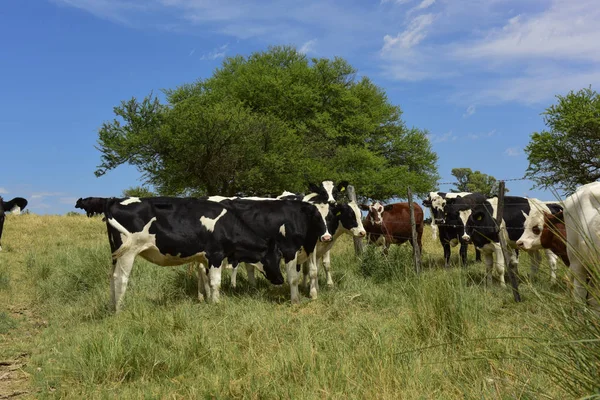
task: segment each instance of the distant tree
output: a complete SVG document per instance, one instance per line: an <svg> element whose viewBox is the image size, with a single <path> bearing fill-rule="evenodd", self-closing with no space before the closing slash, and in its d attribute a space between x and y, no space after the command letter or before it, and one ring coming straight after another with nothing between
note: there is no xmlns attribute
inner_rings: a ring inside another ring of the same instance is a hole
<svg viewBox="0 0 600 400"><path fill-rule="evenodd" d="M580 185L600 180L600 95L590 87L576 92L572 91L565 96L556 96L559 103L549 106L543 114L545 123L549 130L532 133L530 142L525 149L529 163L526 176L534 181L537 187L553 188L571 193Z"/></svg>
<svg viewBox="0 0 600 400"><path fill-rule="evenodd" d="M451 190L453 192L477 192L485 194L489 196L497 195L499 187L498 181L493 176L481 173L480 171L473 171L469 168L453 168L451 174L457 179L456 188ZM509 190L505 189L505 194Z"/></svg>
<svg viewBox="0 0 600 400"><path fill-rule="evenodd" d="M122 164L132 164L142 172L145 182L155 187L160 194L221 195L255 195L278 194L285 190L305 192L308 183L326 179L347 180L356 186L359 195L376 199L403 197L408 185L416 195L428 192L437 180L437 156L432 150L426 131L407 127L401 119L400 107L389 103L384 91L365 77L357 78L355 69L343 59L308 58L291 47L272 47L268 51L226 58L212 77L165 91L166 105L151 95L140 101L134 98L113 109L118 119L103 124L99 131L98 148L101 153L101 162L95 174L100 176Z"/></svg>
<svg viewBox="0 0 600 400"><path fill-rule="evenodd" d="M131 187L123 191L123 196L126 197L152 197L156 196L156 194L146 187L142 186L138 186L134 187Z"/></svg>

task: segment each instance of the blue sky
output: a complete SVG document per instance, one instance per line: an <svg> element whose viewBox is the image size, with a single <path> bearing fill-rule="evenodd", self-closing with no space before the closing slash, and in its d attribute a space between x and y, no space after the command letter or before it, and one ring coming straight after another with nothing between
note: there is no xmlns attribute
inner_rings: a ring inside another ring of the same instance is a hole
<svg viewBox="0 0 600 400"><path fill-rule="evenodd" d="M452 181L451 168L468 167L504 179L522 177L528 165L523 151L532 132L544 129L541 112L555 101L554 95L586 87L599 88L600 76L600 8L595 0L460 0L391 0L369 1L345 0L262 1L250 0L35 0L5 2L0 11L0 66L0 126L2 170L0 193L4 198L27 197L30 211L42 214L61 214L73 210L77 197L98 196L119 196L126 187L141 185L139 171L124 165L97 179L93 173L101 158L95 147L99 126L114 117L113 107L132 96L141 97L212 75L224 57L261 51L274 44L294 45L310 57L342 57L385 90L391 102L401 106L406 124L429 130L433 147L439 157L439 168L443 182ZM552 193L533 189L530 181L506 182L511 194L553 199Z"/></svg>

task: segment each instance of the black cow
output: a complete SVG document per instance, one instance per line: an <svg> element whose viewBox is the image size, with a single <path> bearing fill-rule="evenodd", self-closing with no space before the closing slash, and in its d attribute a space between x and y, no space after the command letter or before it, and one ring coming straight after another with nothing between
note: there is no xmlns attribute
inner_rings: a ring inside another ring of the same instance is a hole
<svg viewBox="0 0 600 400"><path fill-rule="evenodd" d="M85 198L79 198L76 203L75 208L83 209L88 217L92 217L92 216L101 214L103 213L107 198L93 197L89 197Z"/></svg>
<svg viewBox="0 0 600 400"><path fill-rule="evenodd" d="M454 200L446 205L446 214L449 222L464 227L463 241L471 242L484 253L488 282L492 281L492 270L494 266L502 286L505 285L504 275L505 265L503 253L500 243L501 230L496 223L498 197L488 198L481 194L472 194ZM523 235L526 217L532 211L533 199L513 196L505 196L504 200L502 225L509 251L511 255L511 264L518 264L517 240ZM541 259L541 255L536 249L530 252L532 259L532 274L537 273ZM557 257L553 252L546 252L552 270L555 269ZM545 209L550 210L542 204Z"/></svg>
<svg viewBox="0 0 600 400"><path fill-rule="evenodd" d="M12 200L5 202L0 196L0 252L2 249L1 244L1 240L5 218L5 212L11 212L15 214L21 213L19 212L26 207L28 203L26 199L19 197L13 198Z"/></svg>
<svg viewBox="0 0 600 400"><path fill-rule="evenodd" d="M131 198L107 200L105 214L113 261L113 273L111 279L111 301L116 312L120 310L128 279L135 258L138 254L152 263L163 266L172 266L195 262L206 266L199 271L199 296L202 289L211 294L212 301L218 302L221 274L221 267L226 261L235 265L240 262L251 262L262 268L265 275L273 284L283 284L283 278L280 268L281 253L277 247L275 238L263 235L255 229L261 222L257 220L251 227L239 216L239 211L225 205L201 199L160 197L152 198ZM208 281L206 277L206 268L208 268Z"/></svg>
<svg viewBox="0 0 600 400"><path fill-rule="evenodd" d="M434 192L430 192L427 198L423 201L423 205L429 208L432 216L432 223L431 225L435 240L436 231L442 245L444 253L445 266L447 269L450 265L451 251L451 246L454 247L460 244L459 254L462 266L467 266L467 256L468 244L462 239L463 229L462 225L458 227L446 220L446 214L444 209L447 203L453 201L457 198L472 194L467 192L456 193ZM475 248L476 262L481 260L481 252Z"/></svg>
<svg viewBox="0 0 600 400"><path fill-rule="evenodd" d="M317 185L310 183L308 188L311 192L305 195L285 192L277 198L282 199L290 199L308 202L315 205L326 219L328 231L334 236L331 242L318 242L317 247L317 261L315 265L316 269L310 269L311 265L307 263L303 268L304 274L303 282L306 287L307 278L310 278L310 295L313 299L317 297L318 283L318 267L322 262L326 275L327 285L332 286L333 282L330 265L331 265L330 251L337 238L344 233L348 233L356 237L363 237L367 234L362 223L362 217L358 205L344 196L346 189L349 184L347 181L342 181L336 185L330 180L326 180Z"/></svg>
<svg viewBox="0 0 600 400"><path fill-rule="evenodd" d="M286 264L286 270L291 293L291 301L295 303L299 302L298 283L299 270L298 255L302 256L301 249L306 254L306 258L311 265L316 264L316 246L319 241L328 242L333 238L328 231L323 216L315 205L303 201L256 198L227 198L216 196L207 198L234 209L241 219L247 222L257 234L263 237L276 238L278 247Z"/></svg>

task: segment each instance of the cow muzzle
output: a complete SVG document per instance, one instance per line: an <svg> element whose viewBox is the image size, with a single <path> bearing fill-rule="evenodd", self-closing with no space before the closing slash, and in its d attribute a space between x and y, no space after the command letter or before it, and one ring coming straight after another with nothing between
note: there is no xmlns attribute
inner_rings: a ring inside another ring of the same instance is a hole
<svg viewBox="0 0 600 400"><path fill-rule="evenodd" d="M463 238L461 239L467 243L471 243L471 237L469 235L465 234L460 238Z"/></svg>
<svg viewBox="0 0 600 400"><path fill-rule="evenodd" d="M320 240L323 242L328 242L332 240L332 236L328 233L325 234L320 237Z"/></svg>

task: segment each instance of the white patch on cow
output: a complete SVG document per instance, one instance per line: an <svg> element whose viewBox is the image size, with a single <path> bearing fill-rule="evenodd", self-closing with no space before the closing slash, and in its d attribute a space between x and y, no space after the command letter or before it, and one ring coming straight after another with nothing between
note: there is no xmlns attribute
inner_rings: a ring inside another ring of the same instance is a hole
<svg viewBox="0 0 600 400"><path fill-rule="evenodd" d="M10 210L11 214L16 215L20 215L21 209L17 204L16 206L15 206Z"/></svg>
<svg viewBox="0 0 600 400"><path fill-rule="evenodd" d="M351 229L351 232L353 236L363 237L366 236L366 231L362 223L362 214L360 209L357 204L353 201L347 204L349 205L354 212L356 221L357 223L357 227Z"/></svg>
<svg viewBox="0 0 600 400"><path fill-rule="evenodd" d="M208 199L210 201L216 202L220 202L226 200L232 200L238 198L236 197L228 197L220 196L216 195L218 196L209 196Z"/></svg>
<svg viewBox="0 0 600 400"><path fill-rule="evenodd" d="M322 217L323 221L325 225L325 233L321 236L321 240L322 240L326 241L331 240L332 237L328 229L326 219L329 212L330 207L327 203L323 204L324 203L317 203L313 204L318 210Z"/></svg>
<svg viewBox="0 0 600 400"><path fill-rule="evenodd" d="M310 200L319 195L316 193L311 193L307 195L301 200L305 202L310 202Z"/></svg>
<svg viewBox="0 0 600 400"><path fill-rule="evenodd" d="M282 224L279 230L279 232L284 238L286 235L285 224Z"/></svg>
<svg viewBox="0 0 600 400"><path fill-rule="evenodd" d="M471 214L471 209L469 209L465 210L459 211L459 217L462 222L464 227L466 227L467 222Z"/></svg>
<svg viewBox="0 0 600 400"><path fill-rule="evenodd" d="M327 201L330 202L335 202L335 200L333 196L333 191L334 185L333 181L328 181L330 180L326 181L323 181L322 184L327 194Z"/></svg>
<svg viewBox="0 0 600 400"><path fill-rule="evenodd" d="M277 196L277 199L280 199L284 197L291 196L296 196L296 194L288 191L284 191L281 195Z"/></svg>
<svg viewBox="0 0 600 400"><path fill-rule="evenodd" d="M214 232L215 226L217 222L222 216L226 214L227 210L223 209L221 213L216 217L213 219L204 216L200 218L200 220L201 224L210 232Z"/></svg>
<svg viewBox="0 0 600 400"><path fill-rule="evenodd" d="M128 205L134 203L139 203L142 201L137 197L129 197L129 198L125 200L120 203L122 205Z"/></svg>
<svg viewBox="0 0 600 400"><path fill-rule="evenodd" d="M439 195L437 195L431 198L431 205L432 209L435 209L439 211L443 211L446 204L446 200Z"/></svg>

